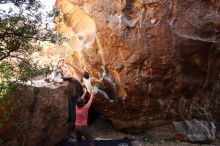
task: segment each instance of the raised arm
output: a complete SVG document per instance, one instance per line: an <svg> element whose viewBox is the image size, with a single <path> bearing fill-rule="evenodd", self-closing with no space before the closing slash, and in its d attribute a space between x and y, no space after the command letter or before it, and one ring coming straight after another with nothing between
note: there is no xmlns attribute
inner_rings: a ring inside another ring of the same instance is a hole
<svg viewBox="0 0 220 146"><path fill-rule="evenodd" d="M91 105L93 101L94 97L95 96L93 91L92 90L90 98L88 102L84 107L87 108L89 108Z"/></svg>
<svg viewBox="0 0 220 146"><path fill-rule="evenodd" d="M83 101L84 100L86 96L87 92L86 88L82 89L84 90L84 92L82 96Z"/></svg>

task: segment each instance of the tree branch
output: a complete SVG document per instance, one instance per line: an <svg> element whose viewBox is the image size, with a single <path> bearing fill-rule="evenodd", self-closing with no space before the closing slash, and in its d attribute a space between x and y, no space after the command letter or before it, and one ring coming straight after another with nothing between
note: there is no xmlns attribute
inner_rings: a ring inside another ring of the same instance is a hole
<svg viewBox="0 0 220 146"><path fill-rule="evenodd" d="M44 39L40 37L30 36L26 36L20 33L0 33L0 39L3 38L7 38L8 36L8 38L17 36L18 37L22 37L30 39L38 40L43 41L51 41L51 39Z"/></svg>
<svg viewBox="0 0 220 146"><path fill-rule="evenodd" d="M10 56L10 52L6 53L4 53L4 55L0 57L0 61L1 61L6 58Z"/></svg>

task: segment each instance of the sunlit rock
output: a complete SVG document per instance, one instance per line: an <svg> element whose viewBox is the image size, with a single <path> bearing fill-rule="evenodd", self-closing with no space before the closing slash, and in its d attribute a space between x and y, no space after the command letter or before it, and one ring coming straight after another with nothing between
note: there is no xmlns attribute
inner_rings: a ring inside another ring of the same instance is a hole
<svg viewBox="0 0 220 146"><path fill-rule="evenodd" d="M100 97L96 98L94 104L97 110L113 122L116 128L129 132L140 132L148 128L154 127L165 124L170 121L189 119L194 119L212 121L219 124L219 118L217 118L219 113L219 94L219 74L220 58L219 37L220 27L219 1L178 0L114 0L102 0L90 1L86 0L78 1L57 0L56 6L67 17L63 22L76 36L69 38L69 44L72 48L73 52L71 56L77 62L72 62L72 66L76 66L71 70L88 70L92 77L99 79L102 74L101 66L104 66L112 80L117 86L117 96L113 98L111 90L104 82L98 86L108 93L116 102L112 104ZM74 53L75 48L81 48L76 50Z"/></svg>
<svg viewBox="0 0 220 146"><path fill-rule="evenodd" d="M78 37L82 46L86 48L90 48L95 39L96 33L96 26L94 21L86 12L82 10L79 6L71 4L68 0L57 0L56 3L56 5L57 9L61 11L64 17L66 26L72 30L69 30L76 34L76 36L72 39L75 39L75 37ZM72 44L73 45L72 47L74 48L74 45ZM60 30L59 28L58 31ZM62 29L61 32L62 34ZM71 41L71 38L70 39Z"/></svg>

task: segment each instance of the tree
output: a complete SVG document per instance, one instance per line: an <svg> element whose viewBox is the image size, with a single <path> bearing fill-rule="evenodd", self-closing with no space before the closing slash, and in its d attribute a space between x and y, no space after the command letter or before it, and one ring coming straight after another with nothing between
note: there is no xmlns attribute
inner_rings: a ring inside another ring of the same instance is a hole
<svg viewBox="0 0 220 146"><path fill-rule="evenodd" d="M47 23L43 22L42 13L37 10L42 6L40 2L36 0L12 0L19 9L19 13L13 13L12 8L7 14L2 10L0 10L0 72L0 100L3 100L7 97L16 89L27 82L27 81L44 74L49 72L50 70L48 66L43 67L39 67L38 64L32 62L30 55L34 52L41 49L39 42L44 41L49 41L55 43L61 40L59 36L53 29L49 28L49 22ZM6 3L11 1L4 0L6 1L0 1ZM56 14L55 12L50 14Z"/></svg>
<svg viewBox="0 0 220 146"><path fill-rule="evenodd" d="M32 5L36 3L36 0L1 0L0 3L4 3L2 4L9 3L10 2L16 4L14 5L19 6L25 3L30 4L28 5Z"/></svg>

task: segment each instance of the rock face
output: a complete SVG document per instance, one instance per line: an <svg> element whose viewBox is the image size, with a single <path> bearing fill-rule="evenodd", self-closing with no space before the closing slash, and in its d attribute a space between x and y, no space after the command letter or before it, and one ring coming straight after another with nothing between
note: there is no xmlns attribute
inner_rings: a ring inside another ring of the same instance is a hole
<svg viewBox="0 0 220 146"><path fill-rule="evenodd" d="M194 119L195 120L189 121L179 122L175 122L173 123L176 129L179 133L184 135L187 139L188 141L196 143L209 143L215 140L216 127L215 127L214 123L210 122L211 123L204 121L198 121Z"/></svg>
<svg viewBox="0 0 220 146"><path fill-rule="evenodd" d="M13 118L7 124L4 131L0 130L0 136L7 144L5 145L21 146L19 145L32 146L53 146L59 142L65 134L67 130L71 128L72 124L67 122L68 112L68 99L71 94L82 94L82 86L77 82L71 82L71 84L67 82L55 85L52 83L44 87L28 87L24 90L20 91L16 93L14 98L18 99L23 102L21 106L20 106L18 111L12 116Z"/></svg>
<svg viewBox="0 0 220 146"><path fill-rule="evenodd" d="M219 89L220 47L219 43L220 35L220 15L219 11L220 3L218 0L208 0L204 1L192 0L100 0L93 1L83 0L73 0L70 2L66 0L56 0L56 7L62 12L66 19L57 25L57 30L69 39L69 43L72 48L72 64L79 72L75 75L80 76L80 72L86 68L94 78L101 78L101 66L104 66L112 80L117 86L117 96L111 96L117 101L115 104L109 103L100 97L95 98L95 106L97 110L111 120L115 126L122 130L133 132L139 132L147 128L158 126L164 124L169 120L175 121L195 118L199 120L215 121L217 123L220 121L217 115L220 113L219 106ZM112 90L103 82L100 87L110 95Z"/></svg>

